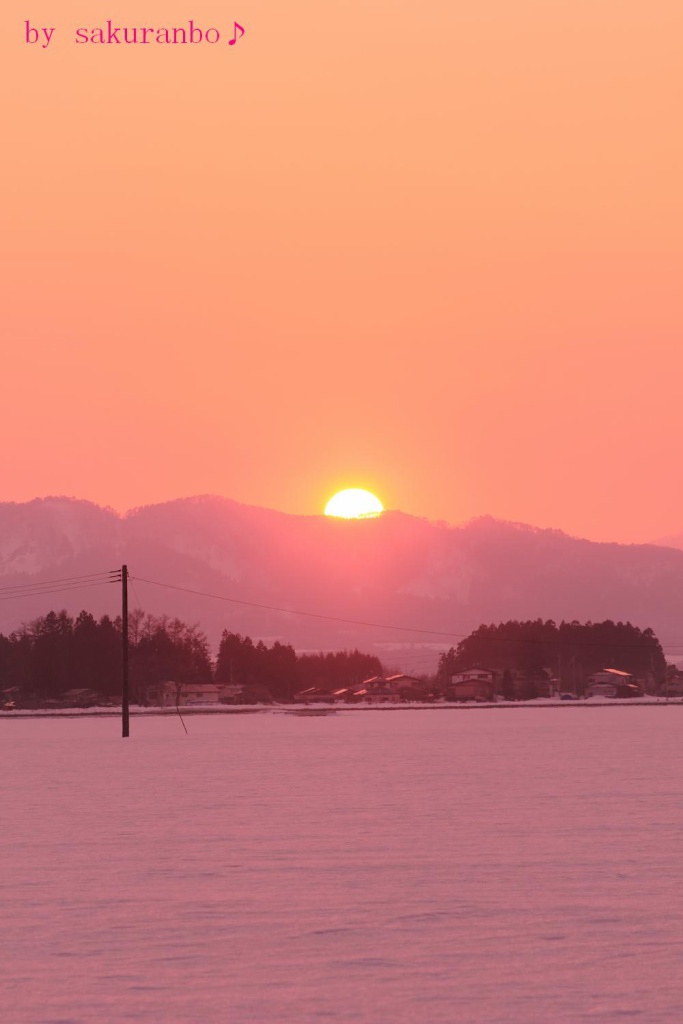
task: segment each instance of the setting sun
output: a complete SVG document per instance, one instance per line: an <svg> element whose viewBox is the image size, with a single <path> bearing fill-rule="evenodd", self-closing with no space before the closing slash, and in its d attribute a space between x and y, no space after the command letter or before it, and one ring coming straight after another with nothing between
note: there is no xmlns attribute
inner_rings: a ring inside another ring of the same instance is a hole
<svg viewBox="0 0 683 1024"><path fill-rule="evenodd" d="M362 518L379 516L384 510L383 505L377 497L365 489L352 488L341 491L334 495L328 502L325 508L325 515L346 518Z"/></svg>

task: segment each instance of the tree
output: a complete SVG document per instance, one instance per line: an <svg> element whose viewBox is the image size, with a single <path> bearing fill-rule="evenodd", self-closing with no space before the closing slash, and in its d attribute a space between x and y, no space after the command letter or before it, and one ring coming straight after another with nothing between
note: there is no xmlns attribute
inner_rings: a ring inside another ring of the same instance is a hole
<svg viewBox="0 0 683 1024"><path fill-rule="evenodd" d="M136 622L137 641L131 648L131 681L136 700L145 703L147 687L173 681L179 688L182 684L211 681L212 673L208 641L197 625L188 625L180 620L163 616L158 618L148 615Z"/></svg>
<svg viewBox="0 0 683 1024"><path fill-rule="evenodd" d="M629 623L607 621L600 623L561 622L559 626L551 620L516 621L480 626L454 648L441 655L439 666L439 675L449 675L478 665L500 671L507 668L530 679L546 677L548 669L573 687L580 685L578 675L589 675L606 667L616 667L642 678L651 673L663 679L665 659L659 642L651 629L640 629Z"/></svg>
<svg viewBox="0 0 683 1024"><path fill-rule="evenodd" d="M356 649L352 651L342 651L303 655L298 658L297 669L300 690L314 686L331 691L360 685L365 679L384 674L382 664L376 656L362 653Z"/></svg>
<svg viewBox="0 0 683 1024"><path fill-rule="evenodd" d="M32 690L41 698L58 698L65 691L73 687L74 673L73 646L73 621L64 610L58 613L50 612L45 616L37 619L22 628L28 638L29 670Z"/></svg>
<svg viewBox="0 0 683 1024"><path fill-rule="evenodd" d="M258 681L256 678L255 663L258 656L251 638L224 630L220 641L215 671L215 678L216 682L226 683L243 686Z"/></svg>
<svg viewBox="0 0 683 1024"><path fill-rule="evenodd" d="M503 672L501 687L501 692L504 700L508 701L512 701L516 699L516 692L513 677L511 672L507 667Z"/></svg>

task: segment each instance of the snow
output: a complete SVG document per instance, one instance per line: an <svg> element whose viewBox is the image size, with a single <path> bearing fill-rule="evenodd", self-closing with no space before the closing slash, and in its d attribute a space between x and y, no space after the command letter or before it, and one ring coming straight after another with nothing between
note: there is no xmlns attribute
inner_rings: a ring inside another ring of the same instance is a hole
<svg viewBox="0 0 683 1024"><path fill-rule="evenodd" d="M7 719L0 723L3 827L0 831L2 1018L14 1024L189 1024L338 1021L442 1024L592 1024L634 1018L653 1024L683 1020L683 902L679 894L683 831L680 795L683 711L679 705L625 709L615 705L594 714L563 714L548 706L507 713L360 714L352 709L311 717L262 710L260 714L192 715L186 736L177 717L134 716L129 740L121 740L116 718Z"/></svg>
<svg viewBox="0 0 683 1024"><path fill-rule="evenodd" d="M599 696L568 701L557 698L537 698L527 701L505 701L499 698L495 702L467 701L448 702L442 699L433 703L419 701L381 702L368 704L361 702L348 704L341 702L333 704L329 701L292 704L277 703L272 705L256 704L227 705L221 702L195 701L180 706L179 710L183 717L200 714L244 714L257 712L280 711L290 712L303 709L326 709L335 711L375 711L459 709L463 710L501 708L515 709L547 707L566 708L683 704L683 698L667 698L650 695L619 700ZM84 708L77 707L0 710L0 719L41 718L94 716L121 718L121 707L100 705ZM178 710L175 705L166 707L130 705L130 716L178 716Z"/></svg>

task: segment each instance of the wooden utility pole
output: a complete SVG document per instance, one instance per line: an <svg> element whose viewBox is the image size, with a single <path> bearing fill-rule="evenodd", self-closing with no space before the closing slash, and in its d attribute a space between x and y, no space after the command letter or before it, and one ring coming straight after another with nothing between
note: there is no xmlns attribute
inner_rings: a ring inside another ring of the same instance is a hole
<svg viewBox="0 0 683 1024"><path fill-rule="evenodd" d="M121 572L122 594L122 738L129 738L129 648L128 625L128 591L127 587L128 577L127 565L123 564Z"/></svg>

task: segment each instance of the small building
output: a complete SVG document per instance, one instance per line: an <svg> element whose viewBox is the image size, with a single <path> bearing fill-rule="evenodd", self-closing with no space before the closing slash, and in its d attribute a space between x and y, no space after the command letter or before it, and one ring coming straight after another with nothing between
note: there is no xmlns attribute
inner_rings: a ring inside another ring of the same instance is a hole
<svg viewBox="0 0 683 1024"><path fill-rule="evenodd" d="M15 710L17 706L17 702L20 698L20 688L15 686L0 690L0 710L7 710L5 711Z"/></svg>
<svg viewBox="0 0 683 1024"><path fill-rule="evenodd" d="M187 684L182 684L180 692L181 699L181 703L190 704L218 703L222 687L214 683L189 683Z"/></svg>
<svg viewBox="0 0 683 1024"><path fill-rule="evenodd" d="M455 674L451 675L450 682L446 684L446 700L457 702L475 701L480 702L495 701L495 696L497 673L496 671L480 667L474 667Z"/></svg>
<svg viewBox="0 0 683 1024"><path fill-rule="evenodd" d="M379 676L375 676L363 681L360 686L355 692L356 698L367 703L398 703L400 700L400 695L398 689L385 678Z"/></svg>
<svg viewBox="0 0 683 1024"><path fill-rule="evenodd" d="M424 682L416 677L401 673L386 677L386 682L397 689L404 688L417 689L421 689L425 686Z"/></svg>
<svg viewBox="0 0 683 1024"><path fill-rule="evenodd" d="M356 689L349 687L344 687L337 690L333 691L332 696L335 701L351 703L358 701L357 693Z"/></svg>
<svg viewBox="0 0 683 1024"><path fill-rule="evenodd" d="M310 687L294 694L292 699L294 703L333 703L337 699L335 695L326 689L318 687Z"/></svg>
<svg viewBox="0 0 683 1024"><path fill-rule="evenodd" d="M146 703L160 707L173 706L176 704L176 699L180 697L178 685L175 682L169 681L159 683L150 685L145 688L144 697Z"/></svg>
<svg viewBox="0 0 683 1024"><path fill-rule="evenodd" d="M642 690L636 678L628 672L610 668L595 673L586 679L585 697L628 698L642 696Z"/></svg>
<svg viewBox="0 0 683 1024"><path fill-rule="evenodd" d="M671 698L679 698L683 697L683 673L677 671L667 677L666 681L663 683L661 692L664 697Z"/></svg>
<svg viewBox="0 0 683 1024"><path fill-rule="evenodd" d="M559 680L552 678L550 672L544 670L536 671L522 671L514 673L513 682L514 691L517 700L530 700L540 698L551 698L559 693Z"/></svg>
<svg viewBox="0 0 683 1024"><path fill-rule="evenodd" d="M75 688L64 692L62 698L62 706L69 708L86 708L98 706L103 702L103 697L97 692L88 688Z"/></svg>
<svg viewBox="0 0 683 1024"><path fill-rule="evenodd" d="M161 707L167 707L179 705L213 703L218 702L222 687L214 683L184 683L178 684L173 680L147 686L145 695L148 703Z"/></svg>
<svg viewBox="0 0 683 1024"><path fill-rule="evenodd" d="M425 701L434 699L431 683L426 682L422 679L401 673L386 677L387 683L398 691L400 698L405 701Z"/></svg>
<svg viewBox="0 0 683 1024"><path fill-rule="evenodd" d="M218 699L221 703L228 704L237 704L244 703L244 687L240 684L223 684L219 690Z"/></svg>

